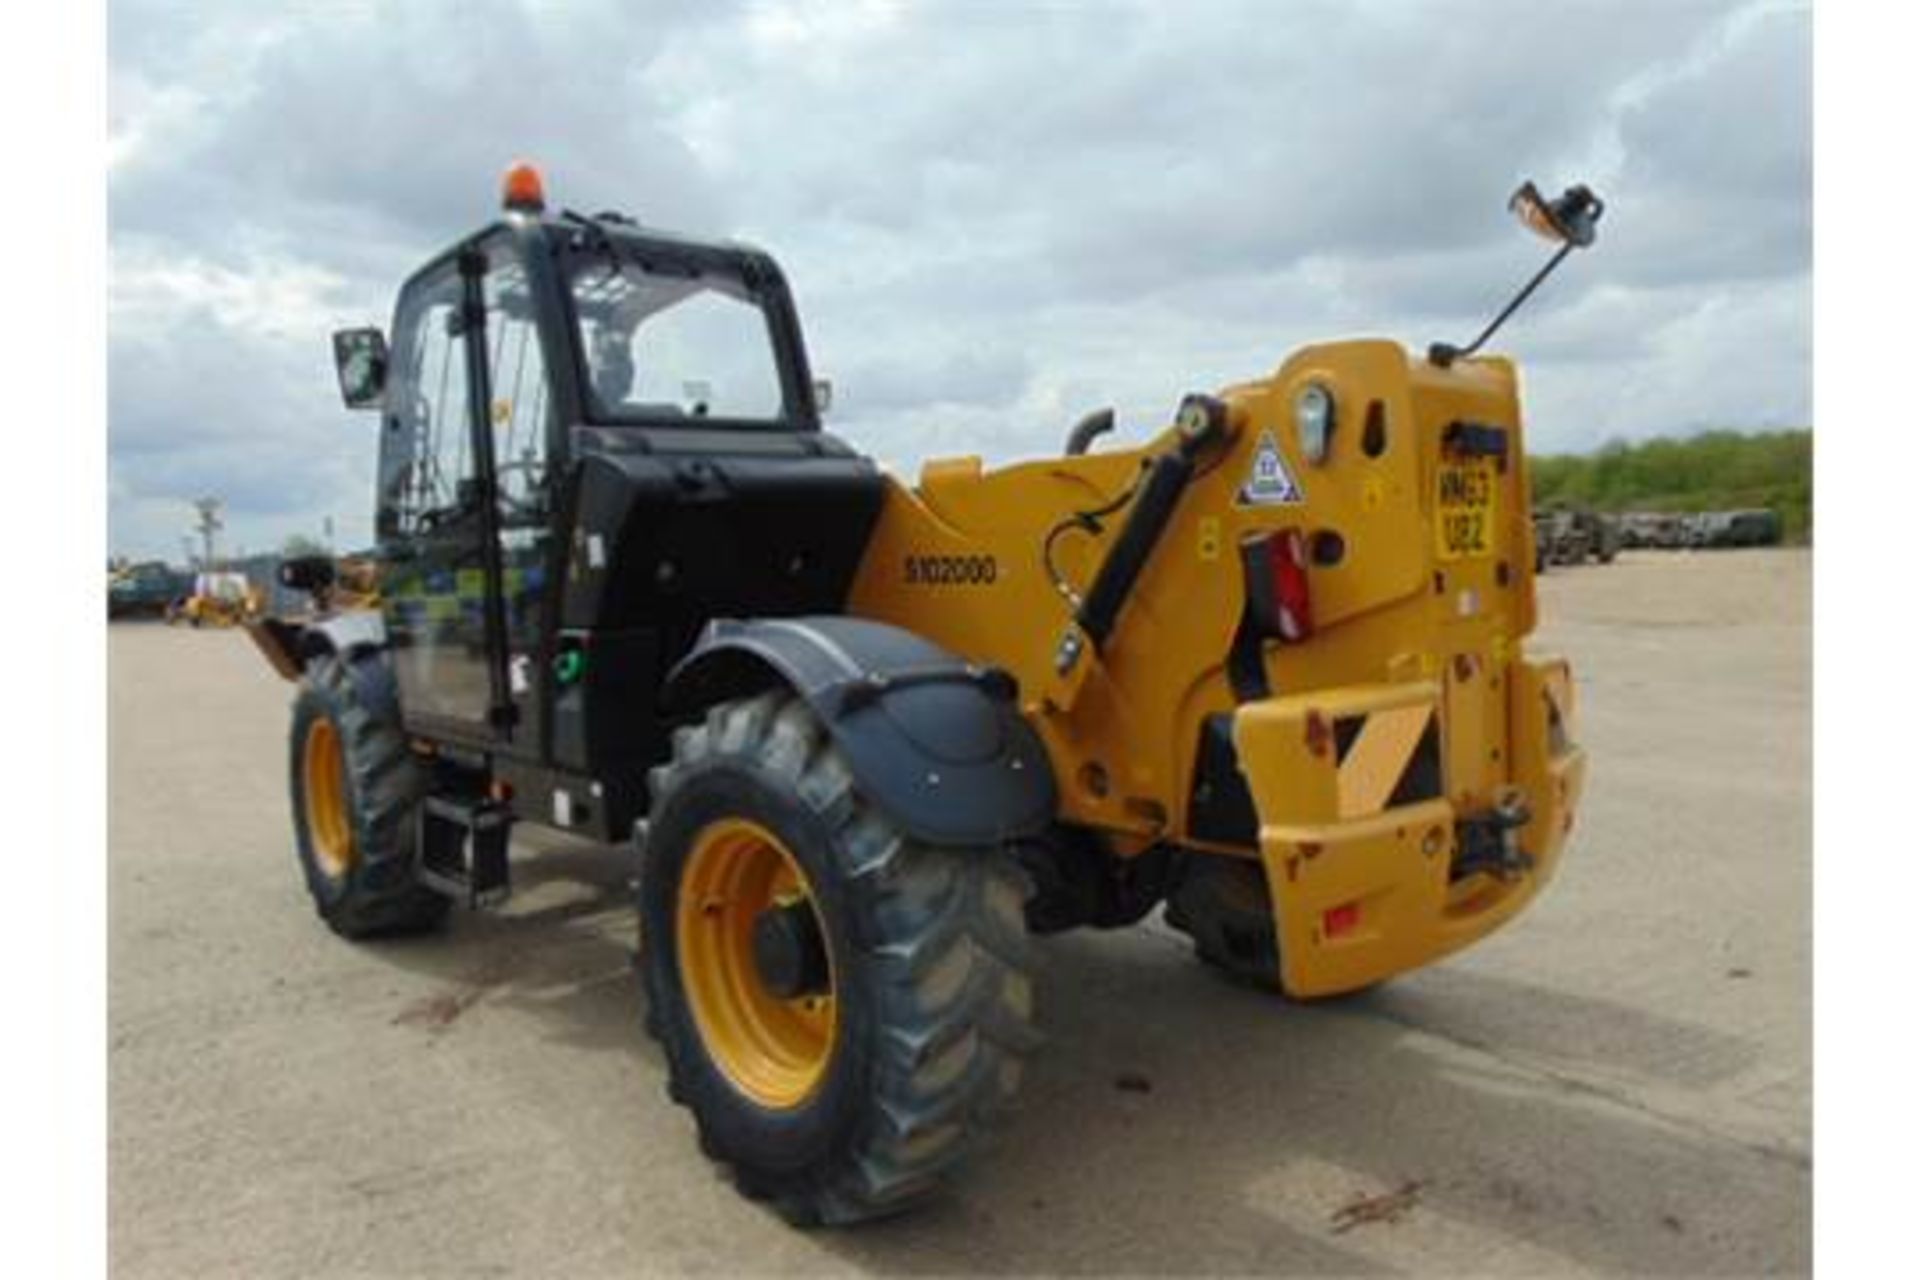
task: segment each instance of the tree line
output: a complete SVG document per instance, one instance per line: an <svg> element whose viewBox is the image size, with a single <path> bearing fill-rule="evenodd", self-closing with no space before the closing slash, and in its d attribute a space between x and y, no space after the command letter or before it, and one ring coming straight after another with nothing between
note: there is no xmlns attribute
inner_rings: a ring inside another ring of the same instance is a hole
<svg viewBox="0 0 1920 1280"><path fill-rule="evenodd" d="M1587 455L1542 455L1529 460L1535 509L1559 505L1611 511L1693 512L1765 507L1778 513L1787 541L1803 542L1810 538L1812 522L1812 432L1804 428L1747 434L1730 431L1711 431L1682 439L1658 438L1632 444L1614 441Z"/></svg>

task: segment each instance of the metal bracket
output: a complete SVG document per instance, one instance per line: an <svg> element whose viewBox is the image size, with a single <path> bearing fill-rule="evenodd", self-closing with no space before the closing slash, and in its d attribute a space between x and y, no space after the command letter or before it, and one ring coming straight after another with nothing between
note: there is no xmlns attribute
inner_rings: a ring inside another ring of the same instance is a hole
<svg viewBox="0 0 1920 1280"><path fill-rule="evenodd" d="M417 871L421 883L471 907L494 907L511 895L508 853L512 816L508 810L490 801L470 802L449 797L429 796L418 810Z"/></svg>
<svg viewBox="0 0 1920 1280"><path fill-rule="evenodd" d="M1519 845L1519 832L1532 818L1523 796L1515 790L1502 795L1495 808L1478 816L1461 820L1458 825L1459 840L1457 852L1450 870L1450 880L1458 881L1478 872L1489 873L1504 881L1512 881L1532 870L1535 859Z"/></svg>
<svg viewBox="0 0 1920 1280"><path fill-rule="evenodd" d="M821 695L823 704L833 706L836 715L852 712L872 703L890 692L918 685L952 683L960 680L972 684L991 696L1011 702L1018 697L1018 684L1010 673L998 667L967 664L961 667L945 666L928 666L899 669L888 672L872 672L840 682L823 690Z"/></svg>

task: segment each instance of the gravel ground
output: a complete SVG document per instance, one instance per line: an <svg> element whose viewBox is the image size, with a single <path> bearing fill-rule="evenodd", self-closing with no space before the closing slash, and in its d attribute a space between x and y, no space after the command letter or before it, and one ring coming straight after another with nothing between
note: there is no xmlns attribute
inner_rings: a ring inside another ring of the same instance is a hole
<svg viewBox="0 0 1920 1280"><path fill-rule="evenodd" d="M314 919L292 856L285 791L288 692L240 635L115 625L110 636L110 1257L118 1276L712 1273L1765 1273L1809 1270L1811 1199L1811 557L1779 551L1624 555L1614 566L1556 570L1542 581L1543 646L1575 659L1592 770L1587 800L1560 878L1533 910L1480 947L1358 999L1301 1008L1217 981L1161 926L1046 940L1037 1000L1049 1041L1030 1070L1019 1123L950 1195L913 1217L850 1231L798 1233L736 1196L697 1153L688 1115L664 1100L662 1059L640 1032L621 851L525 837L513 903L497 915L460 915L438 939L353 947Z"/></svg>

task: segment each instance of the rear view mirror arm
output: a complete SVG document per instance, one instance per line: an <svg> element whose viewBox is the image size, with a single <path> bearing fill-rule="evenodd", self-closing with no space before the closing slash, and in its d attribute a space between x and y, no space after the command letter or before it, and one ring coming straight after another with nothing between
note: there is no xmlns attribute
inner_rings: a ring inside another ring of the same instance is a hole
<svg viewBox="0 0 1920 1280"><path fill-rule="evenodd" d="M1463 348L1442 342L1435 342L1428 348L1428 360L1437 367L1446 368L1459 359L1472 356L1532 294L1537 288L1577 246L1570 241L1561 247L1470 344Z"/></svg>

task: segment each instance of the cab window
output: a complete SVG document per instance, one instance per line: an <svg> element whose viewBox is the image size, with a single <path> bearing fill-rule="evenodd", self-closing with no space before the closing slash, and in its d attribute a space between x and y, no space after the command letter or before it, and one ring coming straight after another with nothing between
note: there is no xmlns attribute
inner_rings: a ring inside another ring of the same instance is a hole
<svg viewBox="0 0 1920 1280"><path fill-rule="evenodd" d="M501 526L545 525L549 493L547 467L551 406L543 356L525 271L518 261L499 254L491 261L483 283L491 403L490 410Z"/></svg>
<svg viewBox="0 0 1920 1280"><path fill-rule="evenodd" d="M399 536L414 536L448 523L473 507L472 481L475 475L468 405L468 369L459 323L462 281L451 267L413 289L395 335L396 370L390 375L387 431L396 435L395 447L384 451L388 462L382 481L383 512Z"/></svg>
<svg viewBox="0 0 1920 1280"><path fill-rule="evenodd" d="M653 423L778 425L785 416L784 392L767 316L760 302L740 278L726 273L653 271L632 260L590 256L580 259L569 281L586 369L588 398L596 419Z"/></svg>

